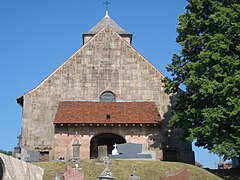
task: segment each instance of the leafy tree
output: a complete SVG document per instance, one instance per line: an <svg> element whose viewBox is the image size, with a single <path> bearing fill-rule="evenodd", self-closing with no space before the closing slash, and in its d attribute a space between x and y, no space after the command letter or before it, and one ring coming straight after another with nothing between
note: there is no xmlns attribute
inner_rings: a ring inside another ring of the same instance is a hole
<svg viewBox="0 0 240 180"><path fill-rule="evenodd" d="M178 36L176 41L180 44L182 49L179 53L173 55L172 63L167 66L167 70L171 72L172 78L166 78L162 81L165 83L165 91L168 93L175 93L179 91L179 86L184 86L184 92L180 93L178 101L176 104L174 113L169 126L176 127L181 127L184 131L184 136L189 140L196 140L195 146L201 146L227 159L240 154L240 55L240 0L188 0L185 13L179 16L179 24L177 28Z"/></svg>
<svg viewBox="0 0 240 180"><path fill-rule="evenodd" d="M0 149L0 153L5 154L11 156L12 156L12 151L7 151Z"/></svg>

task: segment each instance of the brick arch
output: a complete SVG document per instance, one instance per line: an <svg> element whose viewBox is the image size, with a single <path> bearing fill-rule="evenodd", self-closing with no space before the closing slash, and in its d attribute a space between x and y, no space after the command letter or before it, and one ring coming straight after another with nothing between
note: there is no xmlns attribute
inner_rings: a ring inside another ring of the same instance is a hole
<svg viewBox="0 0 240 180"><path fill-rule="evenodd" d="M102 145L106 145L107 147L108 154L110 154L113 148L113 146L116 142L117 144L126 143L126 139L120 135L113 133L101 133L92 137L90 141L90 158L97 158L98 156L98 146Z"/></svg>

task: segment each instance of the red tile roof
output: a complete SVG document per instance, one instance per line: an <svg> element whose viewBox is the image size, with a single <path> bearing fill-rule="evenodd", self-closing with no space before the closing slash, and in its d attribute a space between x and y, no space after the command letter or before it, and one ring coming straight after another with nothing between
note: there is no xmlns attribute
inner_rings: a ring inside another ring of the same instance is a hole
<svg viewBox="0 0 240 180"><path fill-rule="evenodd" d="M96 123L103 124L101 123L111 124L118 123L151 124L158 124L161 122L161 118L159 114L158 110L154 102L77 102L73 101L69 102L60 102L57 111L54 121L55 124L72 123Z"/></svg>

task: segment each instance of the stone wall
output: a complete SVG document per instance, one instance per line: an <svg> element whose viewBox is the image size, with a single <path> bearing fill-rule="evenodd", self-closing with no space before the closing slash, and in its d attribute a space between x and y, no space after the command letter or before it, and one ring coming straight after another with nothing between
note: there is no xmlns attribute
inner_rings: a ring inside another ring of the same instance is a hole
<svg viewBox="0 0 240 180"><path fill-rule="evenodd" d="M50 149L50 159L53 159L52 149L54 144L54 127L53 122L59 101L98 101L101 94L105 91L111 91L116 95L117 101L154 101L156 104L164 123L166 123L170 106L170 97L164 91L161 80L164 76L155 68L124 40L109 27L105 27L74 54L63 64L35 88L31 91L24 95L24 101L22 127L22 152L25 153L29 150L46 149ZM163 129L159 131L163 132Z"/></svg>
<svg viewBox="0 0 240 180"><path fill-rule="evenodd" d="M3 171L3 180L42 180L43 178L44 171L43 169L39 167L23 161L17 159L10 156L5 155L0 153L0 161Z"/></svg>

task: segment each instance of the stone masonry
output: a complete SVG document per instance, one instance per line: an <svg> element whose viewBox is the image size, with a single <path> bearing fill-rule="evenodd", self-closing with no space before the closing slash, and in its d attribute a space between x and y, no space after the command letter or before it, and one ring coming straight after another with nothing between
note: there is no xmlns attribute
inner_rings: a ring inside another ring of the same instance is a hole
<svg viewBox="0 0 240 180"><path fill-rule="evenodd" d="M122 37L109 26L105 26L91 38L66 61L45 79L35 88L22 96L17 100L22 100L23 111L22 118L22 153L26 153L30 151L40 151L49 153L49 161L57 159L60 153L66 153L64 155L68 160L71 156L72 150L72 144L76 130L80 135L79 141L81 142L80 156L89 158L89 145L91 138L95 135L100 133L113 132L125 138L127 142L139 143L143 144L143 151L147 151L156 150L158 159L162 159L162 145L166 128L167 121L169 120L173 98L169 95L165 93L161 80L165 77L140 54ZM152 129L132 127L102 127L94 128L88 127L84 128L82 127L66 128L61 132L55 128L53 123L58 107L60 101L76 101L99 102L99 98L102 93L107 91L115 93L117 102L155 102L162 121L161 126L153 127ZM62 147L67 147L66 151L62 152Z"/></svg>
<svg viewBox="0 0 240 180"><path fill-rule="evenodd" d="M46 148L52 149L54 144L54 129L53 122L59 101L98 101L101 93L105 91L110 91L116 94L117 101L155 101L162 118L168 110L168 106L170 106L169 97L163 90L161 79L163 75L149 63L144 58L116 33L109 27L105 27L96 35L74 54L62 65L57 69L39 85L31 91L24 95L23 117L22 130L22 151ZM55 156L50 150L50 157L51 159Z"/></svg>
<svg viewBox="0 0 240 180"><path fill-rule="evenodd" d="M5 155L0 153L0 166L2 163L3 171L3 175L2 179L5 180L41 180L43 179L44 169L43 169L40 167L34 165L17 159L10 156ZM1 176L0 178L1 180Z"/></svg>

